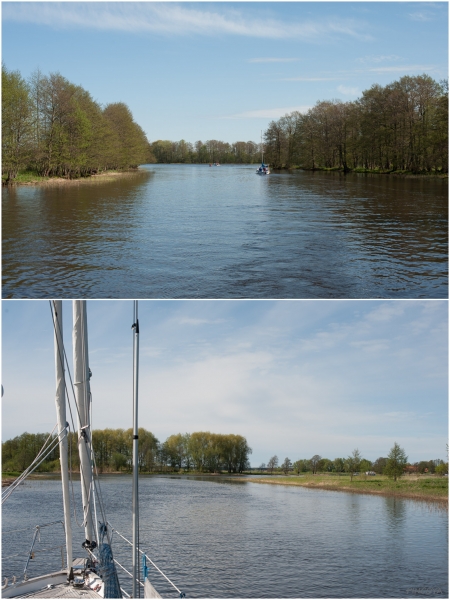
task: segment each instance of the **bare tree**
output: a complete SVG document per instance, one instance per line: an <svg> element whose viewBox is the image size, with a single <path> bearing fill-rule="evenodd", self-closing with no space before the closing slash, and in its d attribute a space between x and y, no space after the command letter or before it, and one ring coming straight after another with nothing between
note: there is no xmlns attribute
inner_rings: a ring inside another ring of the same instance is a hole
<svg viewBox="0 0 450 600"><path fill-rule="evenodd" d="M284 473L287 475L288 473L292 468L292 463L288 457L286 457L281 467Z"/></svg>
<svg viewBox="0 0 450 600"><path fill-rule="evenodd" d="M270 471L272 475L273 470L278 466L278 458L275 454L273 457L271 457L267 464L267 467Z"/></svg>

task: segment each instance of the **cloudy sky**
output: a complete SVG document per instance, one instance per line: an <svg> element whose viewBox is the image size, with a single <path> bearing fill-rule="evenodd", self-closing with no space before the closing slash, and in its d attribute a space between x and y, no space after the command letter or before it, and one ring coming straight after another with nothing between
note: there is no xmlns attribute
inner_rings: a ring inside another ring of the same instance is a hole
<svg viewBox="0 0 450 600"><path fill-rule="evenodd" d="M404 448L411 461L446 457L448 412L447 407L447 301L143 301L139 303L141 334L140 425L152 431L161 442L173 433L204 430L244 435L253 449L252 464L256 467L276 453L280 459L310 458L315 453L331 458L348 455L356 447L370 460L385 456L396 440ZM49 432L55 425L52 321L48 301L3 301L3 440L25 432ZM90 363L92 378L94 428L132 427L132 303L128 301L88 301ZM71 302L64 302L65 341L71 357Z"/></svg>
<svg viewBox="0 0 450 600"><path fill-rule="evenodd" d="M320 100L354 100L374 84L385 85L405 75L428 74L438 81L448 76L448 6L446 2L224 2L217 3L89 2L2 2L2 57L7 67L27 77L38 67L45 73L58 71L71 81L84 87L102 104L120 101L126 102L150 139L195 140L220 139L229 142L259 140L261 129L265 129L270 121L294 110L306 110Z"/></svg>

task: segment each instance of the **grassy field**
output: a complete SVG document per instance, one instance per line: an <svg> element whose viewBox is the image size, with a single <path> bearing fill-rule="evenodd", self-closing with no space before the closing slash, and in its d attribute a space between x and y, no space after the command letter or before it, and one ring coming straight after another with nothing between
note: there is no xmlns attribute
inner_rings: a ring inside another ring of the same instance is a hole
<svg viewBox="0 0 450 600"><path fill-rule="evenodd" d="M414 476L405 476L396 481L389 479L384 475L370 476L354 476L352 483L348 475L339 476L335 475L313 475L307 474L303 476L290 475L286 476L276 476L264 477L260 479L252 478L253 482L262 484L285 485L299 486L317 489L392 496L448 503L448 477L428 476L424 475Z"/></svg>

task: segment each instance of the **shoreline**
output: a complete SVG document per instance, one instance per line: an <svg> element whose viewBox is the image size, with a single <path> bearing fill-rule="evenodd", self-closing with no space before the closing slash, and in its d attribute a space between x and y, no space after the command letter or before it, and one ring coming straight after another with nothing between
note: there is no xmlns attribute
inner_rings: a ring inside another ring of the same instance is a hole
<svg viewBox="0 0 450 600"><path fill-rule="evenodd" d="M122 177L131 177L138 174L146 173L147 171L143 170L139 168L120 171L115 171L113 170L82 177L71 179L60 177L47 177L47 178L31 175L29 181L14 181L8 184L2 181L2 187L6 188L20 186L70 186L76 184L81 185L89 183L106 183Z"/></svg>
<svg viewBox="0 0 450 600"><path fill-rule="evenodd" d="M247 473L204 473L200 472L184 473L170 473L157 472L153 473L141 473L142 476L172 476L181 477L228 478L241 483L247 482L260 484L302 487L312 490L334 491L368 495L373 495L403 499L410 499L444 505L448 510L448 495L440 495L432 492L426 493L419 491L410 490L406 487L402 489L393 489L386 486L380 489L359 489L353 485L338 485L332 482L322 481L298 480L279 479L275 475L274 479L253 477ZM33 480L46 479L52 479L60 477L60 471L42 473L34 473L28 478ZM13 476L2 476L2 487L8 486L16 480ZM113 471L99 474L103 476L130 476L132 473L117 472ZM366 485L368 481L357 481L353 483ZM404 483L412 484L411 480L403 480ZM79 477L79 472L73 474ZM380 483L376 481L372 483Z"/></svg>
<svg viewBox="0 0 450 600"><path fill-rule="evenodd" d="M255 483L274 485L281 485L299 487L304 487L308 489L315 490L335 491L342 492L390 497L423 501L427 502L440 503L444 504L448 506L448 495L428 494L405 490L381 489L359 489L346 485L338 485L321 481L317 483L309 481L290 481L261 479L255 479L250 482Z"/></svg>

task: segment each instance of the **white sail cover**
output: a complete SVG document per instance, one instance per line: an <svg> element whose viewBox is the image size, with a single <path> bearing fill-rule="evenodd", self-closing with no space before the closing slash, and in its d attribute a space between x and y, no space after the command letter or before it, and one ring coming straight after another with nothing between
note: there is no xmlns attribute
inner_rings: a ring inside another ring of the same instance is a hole
<svg viewBox="0 0 450 600"><path fill-rule="evenodd" d="M146 578L144 584L144 598L162 598L161 596L152 585L148 579L149 578Z"/></svg>
<svg viewBox="0 0 450 600"><path fill-rule="evenodd" d="M72 536L69 485L68 468L68 442L65 429L66 423L65 384L64 357L62 321L62 300L53 301L53 315L54 325L55 347L56 392L55 398L60 446L60 459L64 512L64 516L66 543L67 565L68 569L72 567Z"/></svg>
<svg viewBox="0 0 450 600"><path fill-rule="evenodd" d="M85 301L73 300L73 342L74 364L74 383L77 408L80 463L82 495L84 514L86 540L92 542L94 538L92 517L90 506L92 500L92 474L90 454L90 427L89 410L90 392L87 338L87 329L86 306Z"/></svg>

